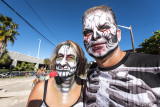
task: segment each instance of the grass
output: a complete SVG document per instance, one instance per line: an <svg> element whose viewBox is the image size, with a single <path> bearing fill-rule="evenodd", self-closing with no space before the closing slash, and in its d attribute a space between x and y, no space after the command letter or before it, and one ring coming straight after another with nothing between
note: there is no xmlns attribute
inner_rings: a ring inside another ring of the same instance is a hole
<svg viewBox="0 0 160 107"><path fill-rule="evenodd" d="M32 77L30 76L16 76L14 77L4 78L0 78L1 79L10 79L19 78L23 78Z"/></svg>

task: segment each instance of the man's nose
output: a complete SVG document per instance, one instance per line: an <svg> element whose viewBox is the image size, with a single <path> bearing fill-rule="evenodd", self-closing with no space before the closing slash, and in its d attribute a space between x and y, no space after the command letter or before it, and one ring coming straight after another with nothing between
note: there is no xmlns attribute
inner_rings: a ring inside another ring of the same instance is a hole
<svg viewBox="0 0 160 107"><path fill-rule="evenodd" d="M96 40L100 38L102 36L100 34L96 29L93 33L92 40Z"/></svg>

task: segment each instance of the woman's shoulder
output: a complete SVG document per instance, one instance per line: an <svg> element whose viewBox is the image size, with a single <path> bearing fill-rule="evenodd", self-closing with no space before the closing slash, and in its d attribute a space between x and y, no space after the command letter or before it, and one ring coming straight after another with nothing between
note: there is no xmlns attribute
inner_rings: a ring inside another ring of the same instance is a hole
<svg viewBox="0 0 160 107"><path fill-rule="evenodd" d="M37 105L34 107L36 107L41 104L41 103L43 100L44 84L46 82L42 81L40 82L34 86L34 87L31 92L28 100L28 105L27 103L28 106Z"/></svg>
<svg viewBox="0 0 160 107"><path fill-rule="evenodd" d="M44 88L45 81L43 81L39 82L39 83L35 85L35 88L40 91L42 91L42 86Z"/></svg>
<svg viewBox="0 0 160 107"><path fill-rule="evenodd" d="M38 97L39 96L41 98L43 98L43 94L45 81L40 81L42 82L37 83L34 87L31 93L31 94L35 94L33 95Z"/></svg>
<svg viewBox="0 0 160 107"><path fill-rule="evenodd" d="M56 83L56 81L54 77L50 78L48 80L48 87L52 86L50 85L55 85Z"/></svg>
<svg viewBox="0 0 160 107"><path fill-rule="evenodd" d="M46 81L40 81L42 82L38 82L34 87L32 90L30 95L34 98L43 99L44 88L45 82Z"/></svg>

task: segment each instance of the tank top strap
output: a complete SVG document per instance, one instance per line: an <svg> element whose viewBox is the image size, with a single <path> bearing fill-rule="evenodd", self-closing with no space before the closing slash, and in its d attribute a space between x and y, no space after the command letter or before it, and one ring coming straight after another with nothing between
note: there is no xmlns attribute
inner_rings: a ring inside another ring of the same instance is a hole
<svg viewBox="0 0 160 107"><path fill-rule="evenodd" d="M81 91L82 95L83 107L85 107L85 101L84 92L84 88L83 90L84 86L83 88L84 82L82 78L81 81L81 88L82 86Z"/></svg>
<svg viewBox="0 0 160 107"><path fill-rule="evenodd" d="M45 101L46 97L47 88L48 84L48 80L45 80L44 88L43 101Z"/></svg>
<svg viewBox="0 0 160 107"><path fill-rule="evenodd" d="M81 78L81 92L82 96L83 96L84 92L83 91L83 80ZM83 98L83 97L82 97L82 98Z"/></svg>

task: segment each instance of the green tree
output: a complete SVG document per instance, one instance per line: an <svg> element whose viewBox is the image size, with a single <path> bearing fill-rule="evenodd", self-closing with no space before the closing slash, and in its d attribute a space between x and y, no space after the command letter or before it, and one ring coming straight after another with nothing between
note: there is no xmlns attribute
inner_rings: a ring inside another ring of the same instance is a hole
<svg viewBox="0 0 160 107"><path fill-rule="evenodd" d="M149 54L160 55L160 30L156 30L158 31L152 33L155 34L148 39L144 39L144 43L143 41L139 46L140 48L136 50L137 52Z"/></svg>
<svg viewBox="0 0 160 107"><path fill-rule="evenodd" d="M14 70L23 71L27 71L34 70L35 66L34 63L28 62L29 63L24 62L20 62L22 63L18 63L16 67L12 69Z"/></svg>
<svg viewBox="0 0 160 107"><path fill-rule="evenodd" d="M46 67L50 66L50 60L51 59L48 58L44 59L45 68L48 68Z"/></svg>
<svg viewBox="0 0 160 107"><path fill-rule="evenodd" d="M17 38L15 36L20 34L15 30L18 28L18 24L14 23L12 20L12 18L5 16L4 17L1 13L0 15L0 57L4 54L7 44L8 40L9 41L12 43L14 43L14 40Z"/></svg>
<svg viewBox="0 0 160 107"><path fill-rule="evenodd" d="M0 65L6 65L11 63L11 59L9 55L8 56L8 51L6 49L4 54L0 59Z"/></svg>
<svg viewBox="0 0 160 107"><path fill-rule="evenodd" d="M14 68L12 69L14 70L18 70L19 72L22 68L21 69L21 64L18 63L16 67Z"/></svg>
<svg viewBox="0 0 160 107"><path fill-rule="evenodd" d="M34 70L35 66L33 63L29 62L27 65L27 70L30 70L28 71L33 70Z"/></svg>
<svg viewBox="0 0 160 107"><path fill-rule="evenodd" d="M27 64L24 62L22 62L20 66L21 66L21 70L24 71L26 71L27 68Z"/></svg>
<svg viewBox="0 0 160 107"><path fill-rule="evenodd" d="M87 69L88 71L91 65L91 61L92 62L91 60L88 64L87 62Z"/></svg>

